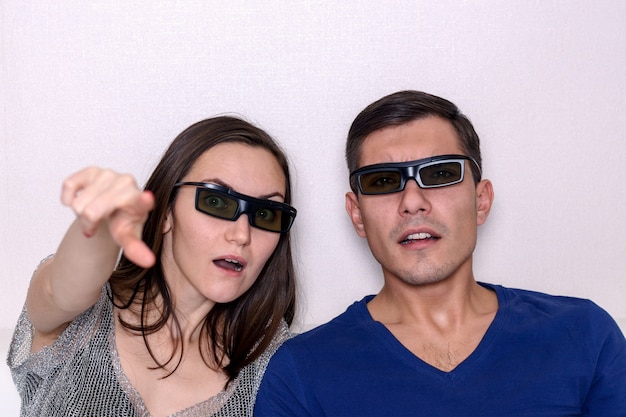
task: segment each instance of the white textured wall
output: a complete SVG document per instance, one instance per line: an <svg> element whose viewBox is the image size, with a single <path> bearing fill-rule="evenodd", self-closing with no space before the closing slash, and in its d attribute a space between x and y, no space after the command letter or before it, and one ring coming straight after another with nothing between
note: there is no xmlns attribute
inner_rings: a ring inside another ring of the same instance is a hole
<svg viewBox="0 0 626 417"><path fill-rule="evenodd" d="M355 236L343 207L348 175L343 160L344 137L354 116L371 101L399 89L420 89L452 99L472 120L482 138L485 175L495 183L496 203L488 223L481 230L475 273L479 280L593 299L626 326L626 28L626 2L621 0L579 1L313 1L102 1L0 0L0 237L0 329L11 329L20 311L32 270L41 258L54 251L73 215L59 203L60 183L70 173L91 163L134 173L142 184L172 137L202 117L235 112L266 129L284 145L294 165L295 201L299 214L294 231L301 290L301 326L324 322L381 285L379 268L370 258L366 244Z"/></svg>

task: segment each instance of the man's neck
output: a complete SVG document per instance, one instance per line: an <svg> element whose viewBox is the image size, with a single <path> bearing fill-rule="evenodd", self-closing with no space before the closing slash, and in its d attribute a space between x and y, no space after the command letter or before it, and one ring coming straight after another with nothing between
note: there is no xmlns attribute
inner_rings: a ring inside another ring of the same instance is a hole
<svg viewBox="0 0 626 417"><path fill-rule="evenodd" d="M395 285L386 284L378 295L368 303L368 309L374 320L384 324L400 343L425 362L443 371L451 371L475 350L494 318L498 308L496 293L478 284L472 277L463 282L452 282L442 281L437 283L417 286Z"/></svg>

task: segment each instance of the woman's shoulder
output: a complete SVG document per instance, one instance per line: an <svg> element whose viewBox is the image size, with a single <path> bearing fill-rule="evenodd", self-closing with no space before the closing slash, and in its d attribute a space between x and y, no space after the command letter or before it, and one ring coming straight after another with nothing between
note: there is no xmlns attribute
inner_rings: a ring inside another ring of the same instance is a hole
<svg viewBox="0 0 626 417"><path fill-rule="evenodd" d="M7 361L12 371L17 371L18 368L23 367L30 371L38 374L43 373L53 364L65 360L89 341L99 332L108 332L113 330L112 311L112 305L110 295L110 288L108 284L103 287L98 302L74 319L65 329L54 342L35 352L31 352L32 341L34 334L34 328L29 318L26 304L22 309L15 328L9 350Z"/></svg>

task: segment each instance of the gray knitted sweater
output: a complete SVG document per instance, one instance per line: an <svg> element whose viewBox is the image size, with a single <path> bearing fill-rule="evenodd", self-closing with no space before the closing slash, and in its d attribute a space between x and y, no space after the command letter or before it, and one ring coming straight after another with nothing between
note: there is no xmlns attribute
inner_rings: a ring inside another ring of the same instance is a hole
<svg viewBox="0 0 626 417"><path fill-rule="evenodd" d="M113 307L108 295L110 287L106 284L97 303L74 320L54 343L31 355L30 350L33 333L33 327L24 308L19 318L10 347L7 361L22 401L21 416L26 417L108 416L149 417L149 413L137 391L133 387L122 370L115 342ZM253 363L243 369L226 390L211 398L172 415L172 417L219 416L252 416L256 394L269 359L276 350L291 334L284 322L282 327L265 353Z"/></svg>

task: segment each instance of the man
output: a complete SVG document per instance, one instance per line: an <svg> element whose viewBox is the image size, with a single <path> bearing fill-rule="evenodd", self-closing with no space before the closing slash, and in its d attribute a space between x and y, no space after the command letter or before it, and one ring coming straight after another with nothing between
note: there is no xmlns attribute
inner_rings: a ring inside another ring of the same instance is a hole
<svg viewBox="0 0 626 417"><path fill-rule="evenodd" d="M346 208L358 235L367 239L372 254L382 266L384 285L378 295L365 297L332 321L285 343L269 364L257 400L255 415L264 416L505 416L626 416L626 339L606 312L588 300L554 296L478 282L473 275L472 258L477 238L477 227L486 222L494 197L492 182L482 178L479 138L469 120L448 100L420 92L404 91L384 97L364 109L353 122L348 135L346 151L352 191L346 194Z"/></svg>

